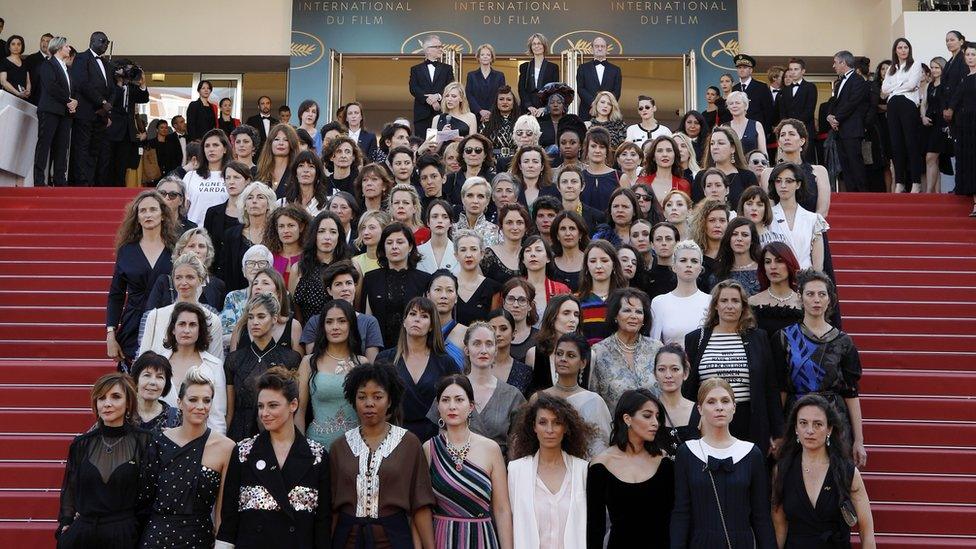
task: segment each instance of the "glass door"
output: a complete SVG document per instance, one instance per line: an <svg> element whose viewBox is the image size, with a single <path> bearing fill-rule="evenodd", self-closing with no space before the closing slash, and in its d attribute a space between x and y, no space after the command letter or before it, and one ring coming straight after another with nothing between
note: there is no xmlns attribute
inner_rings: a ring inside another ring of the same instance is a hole
<svg viewBox="0 0 976 549"><path fill-rule="evenodd" d="M684 107L682 112L686 112L690 110L697 110L697 82L696 59L696 54L694 48L686 54L682 56L683 65L684 97Z"/></svg>
<svg viewBox="0 0 976 549"><path fill-rule="evenodd" d="M578 68L583 62L583 50L576 48L565 50L561 53L561 70L560 72L562 81L568 85L576 92L576 75ZM573 114L578 114L580 108L578 91L574 97L573 101L568 108L568 113Z"/></svg>
<svg viewBox="0 0 976 549"><path fill-rule="evenodd" d="M201 73L196 75L193 86L194 91L200 80L209 80L213 85L213 89L210 101L218 104L223 98L230 98L232 102L232 108L231 117L241 119L242 86L243 74L223 74Z"/></svg>
<svg viewBox="0 0 976 549"><path fill-rule="evenodd" d="M330 49L329 67L328 102L325 113L329 114L328 120L342 103L343 60L343 54L333 49Z"/></svg>

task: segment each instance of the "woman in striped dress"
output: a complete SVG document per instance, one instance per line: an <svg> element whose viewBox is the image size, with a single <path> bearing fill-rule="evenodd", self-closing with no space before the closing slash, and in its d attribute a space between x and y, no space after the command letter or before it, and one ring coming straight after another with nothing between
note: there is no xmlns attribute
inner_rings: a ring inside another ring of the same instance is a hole
<svg viewBox="0 0 976 549"><path fill-rule="evenodd" d="M423 444L430 466L431 481L436 500L434 512L435 546L441 549L513 549L512 515L509 501L506 466L499 446L491 439L472 433L468 427L470 414L475 410L474 392L470 381L462 374L446 375L438 384L436 401L439 417L440 434Z"/></svg>

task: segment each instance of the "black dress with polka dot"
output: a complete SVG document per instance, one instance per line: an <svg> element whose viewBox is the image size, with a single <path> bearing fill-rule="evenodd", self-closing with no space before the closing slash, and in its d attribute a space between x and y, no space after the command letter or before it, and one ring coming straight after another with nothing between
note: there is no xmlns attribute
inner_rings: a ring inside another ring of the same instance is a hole
<svg viewBox="0 0 976 549"><path fill-rule="evenodd" d="M210 428L202 435L181 447L163 433L158 434L153 441L158 456L157 491L149 520L143 532L140 548L149 549L197 549L214 547L214 526L211 516L217 496L221 478L219 473L202 465L203 453L210 434Z"/></svg>

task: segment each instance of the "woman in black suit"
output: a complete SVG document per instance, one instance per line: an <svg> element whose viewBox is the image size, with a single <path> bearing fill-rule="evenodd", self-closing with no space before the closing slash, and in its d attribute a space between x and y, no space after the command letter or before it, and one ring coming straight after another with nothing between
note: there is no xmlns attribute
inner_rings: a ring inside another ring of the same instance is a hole
<svg viewBox="0 0 976 549"><path fill-rule="evenodd" d="M491 44L483 44L478 47L477 52L479 67L467 74L465 90L471 112L475 114L480 125L488 122L491 113L492 107L500 87L506 84L505 74L491 67L495 59L495 50Z"/></svg>
<svg viewBox="0 0 976 549"><path fill-rule="evenodd" d="M362 157L365 164L376 161L376 154L378 146L377 141L376 134L367 131L364 126L365 122L362 106L359 102L354 101L346 105L340 121L345 125L348 130L348 136L352 139L356 141L362 153Z"/></svg>
<svg viewBox="0 0 976 549"><path fill-rule="evenodd" d="M211 82L207 80L201 80L197 87L199 98L188 105L186 110L187 142L201 139L208 131L217 127L217 106L209 101L213 87Z"/></svg>
<svg viewBox="0 0 976 549"><path fill-rule="evenodd" d="M220 528L217 535L217 547L256 548L266 549L279 548L331 548L331 485L327 450L320 444L307 439L295 426L294 417L298 407L299 392L296 371L277 365L269 370L257 381L259 418L264 428L260 435L239 442L231 456L224 483Z"/></svg>
<svg viewBox="0 0 976 549"><path fill-rule="evenodd" d="M559 68L553 63L544 59L548 52L549 43L545 36L540 33L535 33L529 37L527 45L528 53L533 57L530 61L519 66L518 88L522 111L536 117L540 116L545 105L540 98L536 97L536 92L548 83L555 82L559 80Z"/></svg>
<svg viewBox="0 0 976 549"><path fill-rule="evenodd" d="M725 279L712 289L710 303L703 327L685 335L685 345L691 365L690 371L681 391L686 398L695 399L704 380L718 377L728 381L735 393L736 411L729 427L733 436L756 444L764 456L776 449L777 441L783 436L783 418L781 402L774 378L770 345L766 332L755 327L755 320L748 305L748 295L739 282Z"/></svg>

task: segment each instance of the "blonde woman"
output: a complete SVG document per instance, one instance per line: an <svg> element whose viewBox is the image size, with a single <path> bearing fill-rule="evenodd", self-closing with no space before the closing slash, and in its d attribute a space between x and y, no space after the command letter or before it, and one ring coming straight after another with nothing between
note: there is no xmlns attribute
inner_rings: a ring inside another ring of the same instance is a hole
<svg viewBox="0 0 976 549"><path fill-rule="evenodd" d="M479 45L477 49L478 68L468 73L465 90L470 103L470 110L479 118L481 123L486 123L490 117L492 105L500 87L506 84L505 74L492 68L492 63L496 60L495 48L490 44Z"/></svg>
<svg viewBox="0 0 976 549"><path fill-rule="evenodd" d="M732 116L732 120L728 124L736 133L740 140L742 149L746 151L758 150L768 156L766 143L765 130L761 122L746 118L750 100L744 91L732 91L726 99L727 107Z"/></svg>
<svg viewBox="0 0 976 549"><path fill-rule="evenodd" d="M589 110L592 119L586 122L588 129L597 126L601 126L607 129L611 136L611 149L616 150L619 145L626 139L627 126L623 120L623 116L617 100L611 92L607 91L600 91L595 97Z"/></svg>
<svg viewBox="0 0 976 549"><path fill-rule="evenodd" d="M460 137L464 137L477 130L477 117L469 108L464 88L459 82L453 82L444 87L443 98L443 108L442 113L435 116L431 125L439 131L448 130L457 130Z"/></svg>
<svg viewBox="0 0 976 549"><path fill-rule="evenodd" d="M390 216L386 211L368 210L359 220L355 242L357 249L365 249L364 253L355 256L351 259L362 276L379 267L376 252L382 230L392 221Z"/></svg>
<svg viewBox="0 0 976 549"><path fill-rule="evenodd" d="M410 229L418 245L425 243L431 238L430 230L424 225L421 217L423 209L418 191L410 184L396 184L391 191L388 210L393 222L400 222Z"/></svg>
<svg viewBox="0 0 976 549"><path fill-rule="evenodd" d="M678 132L672 135L678 146L681 167L685 178L689 181L694 181L694 178L701 169L695 154L694 143L686 133Z"/></svg>

